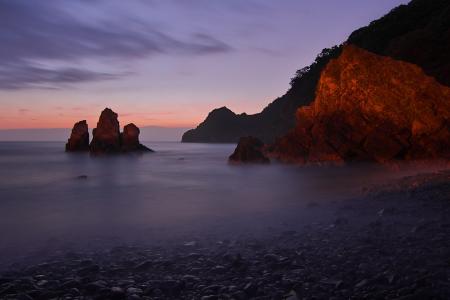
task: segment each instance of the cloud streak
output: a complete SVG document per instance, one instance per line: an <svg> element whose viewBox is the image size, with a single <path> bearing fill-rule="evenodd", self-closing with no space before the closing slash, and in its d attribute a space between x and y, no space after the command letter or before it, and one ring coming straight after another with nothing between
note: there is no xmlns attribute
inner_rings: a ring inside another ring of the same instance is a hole
<svg viewBox="0 0 450 300"><path fill-rule="evenodd" d="M109 59L120 61L140 59L158 54L187 55L201 55L228 52L232 49L228 44L204 33L195 33L184 39L176 38L154 25L151 26L143 21L126 18L111 20L84 22L57 6L65 2L48 1L2 0L0 6L0 89L21 89L47 85L54 87L66 84L117 79L123 76L123 72L119 74L104 71L94 70L83 66L82 62L86 60L102 61ZM73 65L69 67L58 67L58 61ZM41 61L46 61L46 66L42 67Z"/></svg>
<svg viewBox="0 0 450 300"><path fill-rule="evenodd" d="M97 72L74 68L69 68L49 69L36 67L31 64L24 63L0 67L0 89L7 90L12 90L30 88L54 88L61 85L76 83L98 81L116 79L122 75Z"/></svg>

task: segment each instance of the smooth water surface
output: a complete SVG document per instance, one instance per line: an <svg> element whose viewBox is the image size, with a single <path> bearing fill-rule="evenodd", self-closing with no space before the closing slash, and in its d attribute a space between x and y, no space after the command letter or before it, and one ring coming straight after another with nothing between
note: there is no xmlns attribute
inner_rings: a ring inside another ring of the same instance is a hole
<svg viewBox="0 0 450 300"><path fill-rule="evenodd" d="M308 218L313 217L307 207L310 202L319 203L355 195L363 186L401 176L405 172L393 172L381 166L325 167L311 167L305 168L275 164L264 166L235 166L227 164L227 158L236 146L228 144L145 143L158 152L139 155L93 157L88 154L74 154L64 153L64 143L44 142L0 142L0 249L26 248L53 239L65 239L72 242L84 242L107 237L119 242L137 240L168 239L186 232L193 232L200 235L218 233L255 234L277 226L293 226Z"/></svg>

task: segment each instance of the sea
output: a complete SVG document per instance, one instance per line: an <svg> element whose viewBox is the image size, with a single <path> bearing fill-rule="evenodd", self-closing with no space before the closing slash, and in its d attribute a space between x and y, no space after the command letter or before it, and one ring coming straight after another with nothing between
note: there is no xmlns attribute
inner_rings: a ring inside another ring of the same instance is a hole
<svg viewBox="0 0 450 300"><path fill-rule="evenodd" d="M195 237L212 236L231 238L244 235L252 237L266 234L272 231L292 229L306 222L320 221L313 207L326 207L326 203L339 201L358 196L366 187L418 172L413 168L393 169L385 166L361 164L346 166L316 166L304 167L273 163L269 165L229 165L228 158L235 148L235 144L197 144L173 142L150 142L143 142L156 152L137 155L93 156L86 153L65 153L63 142L0 142L0 257L6 259L51 243L87 247L101 246L108 244L160 242L166 240L189 240ZM326 215L327 211L323 208L319 215Z"/></svg>

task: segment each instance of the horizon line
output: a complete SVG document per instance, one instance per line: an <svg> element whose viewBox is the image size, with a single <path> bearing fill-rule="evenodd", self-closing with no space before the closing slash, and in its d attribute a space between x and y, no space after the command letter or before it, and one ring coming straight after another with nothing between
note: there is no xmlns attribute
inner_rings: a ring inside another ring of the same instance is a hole
<svg viewBox="0 0 450 300"><path fill-rule="evenodd" d="M8 130L43 130L62 129L73 129L70 127L35 127L37 128L29 127L25 127L23 128L0 128L1 131ZM196 127L198 125L190 126L171 126L153 125L144 125L146 126L142 126L138 127L141 129L142 128L156 127L158 128L177 129L191 129ZM96 127L92 127L92 129L94 128Z"/></svg>

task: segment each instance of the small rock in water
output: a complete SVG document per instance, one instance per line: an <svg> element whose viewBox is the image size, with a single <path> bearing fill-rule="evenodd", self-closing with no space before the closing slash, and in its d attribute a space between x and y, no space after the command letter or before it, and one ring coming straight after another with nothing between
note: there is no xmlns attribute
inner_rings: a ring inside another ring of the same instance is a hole
<svg viewBox="0 0 450 300"><path fill-rule="evenodd" d="M88 176L86 175L80 175L76 177L76 179L83 180L89 179L88 178Z"/></svg>
<svg viewBox="0 0 450 300"><path fill-rule="evenodd" d="M259 139L254 137L249 136L247 137L241 137L235 150L233 154L229 158L229 162L236 163L258 163L265 164L270 163L269 158L265 156L263 149L265 144Z"/></svg>

